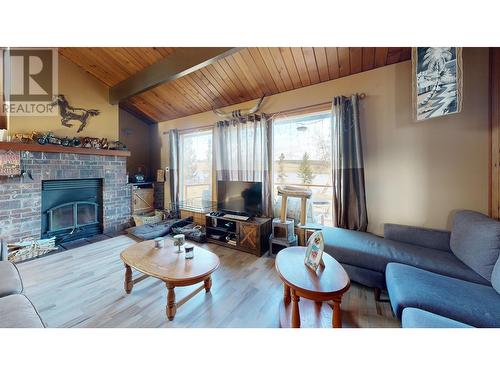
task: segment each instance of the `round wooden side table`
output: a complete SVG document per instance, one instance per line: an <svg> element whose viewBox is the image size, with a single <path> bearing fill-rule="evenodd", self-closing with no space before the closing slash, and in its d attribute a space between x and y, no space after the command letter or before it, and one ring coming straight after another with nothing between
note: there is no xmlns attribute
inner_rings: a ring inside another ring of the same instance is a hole
<svg viewBox="0 0 500 375"><path fill-rule="evenodd" d="M306 247L295 246L283 249L277 254L275 265L279 276L284 284L284 298L280 305L280 327L298 328L303 327L325 327L325 318L331 314L331 326L340 329L342 325L340 308L342 296L350 288L350 280L344 268L332 257L328 253L323 253L324 267L320 265L316 272L307 267L304 262ZM326 302L332 301L333 306L333 314L331 307Z"/></svg>

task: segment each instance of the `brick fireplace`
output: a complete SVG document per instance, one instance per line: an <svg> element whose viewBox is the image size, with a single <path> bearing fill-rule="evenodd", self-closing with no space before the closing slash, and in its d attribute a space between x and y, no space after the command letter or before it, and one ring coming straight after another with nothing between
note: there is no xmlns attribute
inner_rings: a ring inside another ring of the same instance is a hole
<svg viewBox="0 0 500 375"><path fill-rule="evenodd" d="M101 225L103 233L109 233L124 229L129 225L131 190L127 180L126 165L126 157L110 155L92 155L61 152L39 152L21 151L21 169L31 172L33 180L26 176L22 177L0 177L0 236L10 242L16 241L26 238L40 238L42 234L42 219L48 212L42 212L42 182L57 180L97 179L102 180L102 221Z"/></svg>

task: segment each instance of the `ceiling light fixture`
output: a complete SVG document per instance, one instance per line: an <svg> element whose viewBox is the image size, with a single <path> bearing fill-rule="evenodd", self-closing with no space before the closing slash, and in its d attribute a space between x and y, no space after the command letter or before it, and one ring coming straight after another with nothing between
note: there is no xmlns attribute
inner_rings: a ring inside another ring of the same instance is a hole
<svg viewBox="0 0 500 375"><path fill-rule="evenodd" d="M300 132L304 132L307 131L308 127L304 124L303 123L299 123L296 129L296 130Z"/></svg>

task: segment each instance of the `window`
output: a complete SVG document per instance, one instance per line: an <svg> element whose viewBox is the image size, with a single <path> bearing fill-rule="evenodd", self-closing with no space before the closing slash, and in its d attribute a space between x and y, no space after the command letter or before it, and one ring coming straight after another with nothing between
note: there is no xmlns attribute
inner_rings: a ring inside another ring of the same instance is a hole
<svg viewBox="0 0 500 375"><path fill-rule="evenodd" d="M212 190L212 130L200 131L180 134L179 141L179 163L180 201L181 205L189 206L192 208L201 208L206 207L211 202Z"/></svg>
<svg viewBox="0 0 500 375"><path fill-rule="evenodd" d="M333 191L332 187L331 112L320 112L304 115L273 120L273 193L276 201L277 195L277 186L286 185L309 188L312 192L312 196L308 205L308 220L312 217L312 221L326 225L333 225Z"/></svg>

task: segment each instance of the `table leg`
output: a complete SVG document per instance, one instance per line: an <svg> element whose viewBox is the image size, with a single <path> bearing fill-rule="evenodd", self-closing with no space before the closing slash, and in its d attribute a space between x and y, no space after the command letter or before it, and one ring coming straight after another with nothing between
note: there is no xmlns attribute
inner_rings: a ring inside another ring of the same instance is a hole
<svg viewBox="0 0 500 375"><path fill-rule="evenodd" d="M132 278L132 271L131 267L125 264L125 275L124 288L127 294L130 294L132 290L134 284Z"/></svg>
<svg viewBox="0 0 500 375"><path fill-rule="evenodd" d="M204 280L204 285L206 293L210 292L212 285L212 281L211 277L208 277L208 278Z"/></svg>
<svg viewBox="0 0 500 375"><path fill-rule="evenodd" d="M333 300L333 307L332 326L334 328L342 328L341 308L340 307L341 302L341 298L339 298Z"/></svg>
<svg viewBox="0 0 500 375"><path fill-rule="evenodd" d="M171 284L166 284L167 288L167 300L166 313L169 320L171 321L173 320L176 313L176 308L177 308L175 300L175 295L174 286L170 285Z"/></svg>
<svg viewBox="0 0 500 375"><path fill-rule="evenodd" d="M289 304L291 301L291 297L290 288L287 284L283 284L284 286L284 302L285 304Z"/></svg>
<svg viewBox="0 0 500 375"><path fill-rule="evenodd" d="M296 293L294 289L291 289L292 308L291 327L294 328L300 328L300 321L299 302L300 298Z"/></svg>

